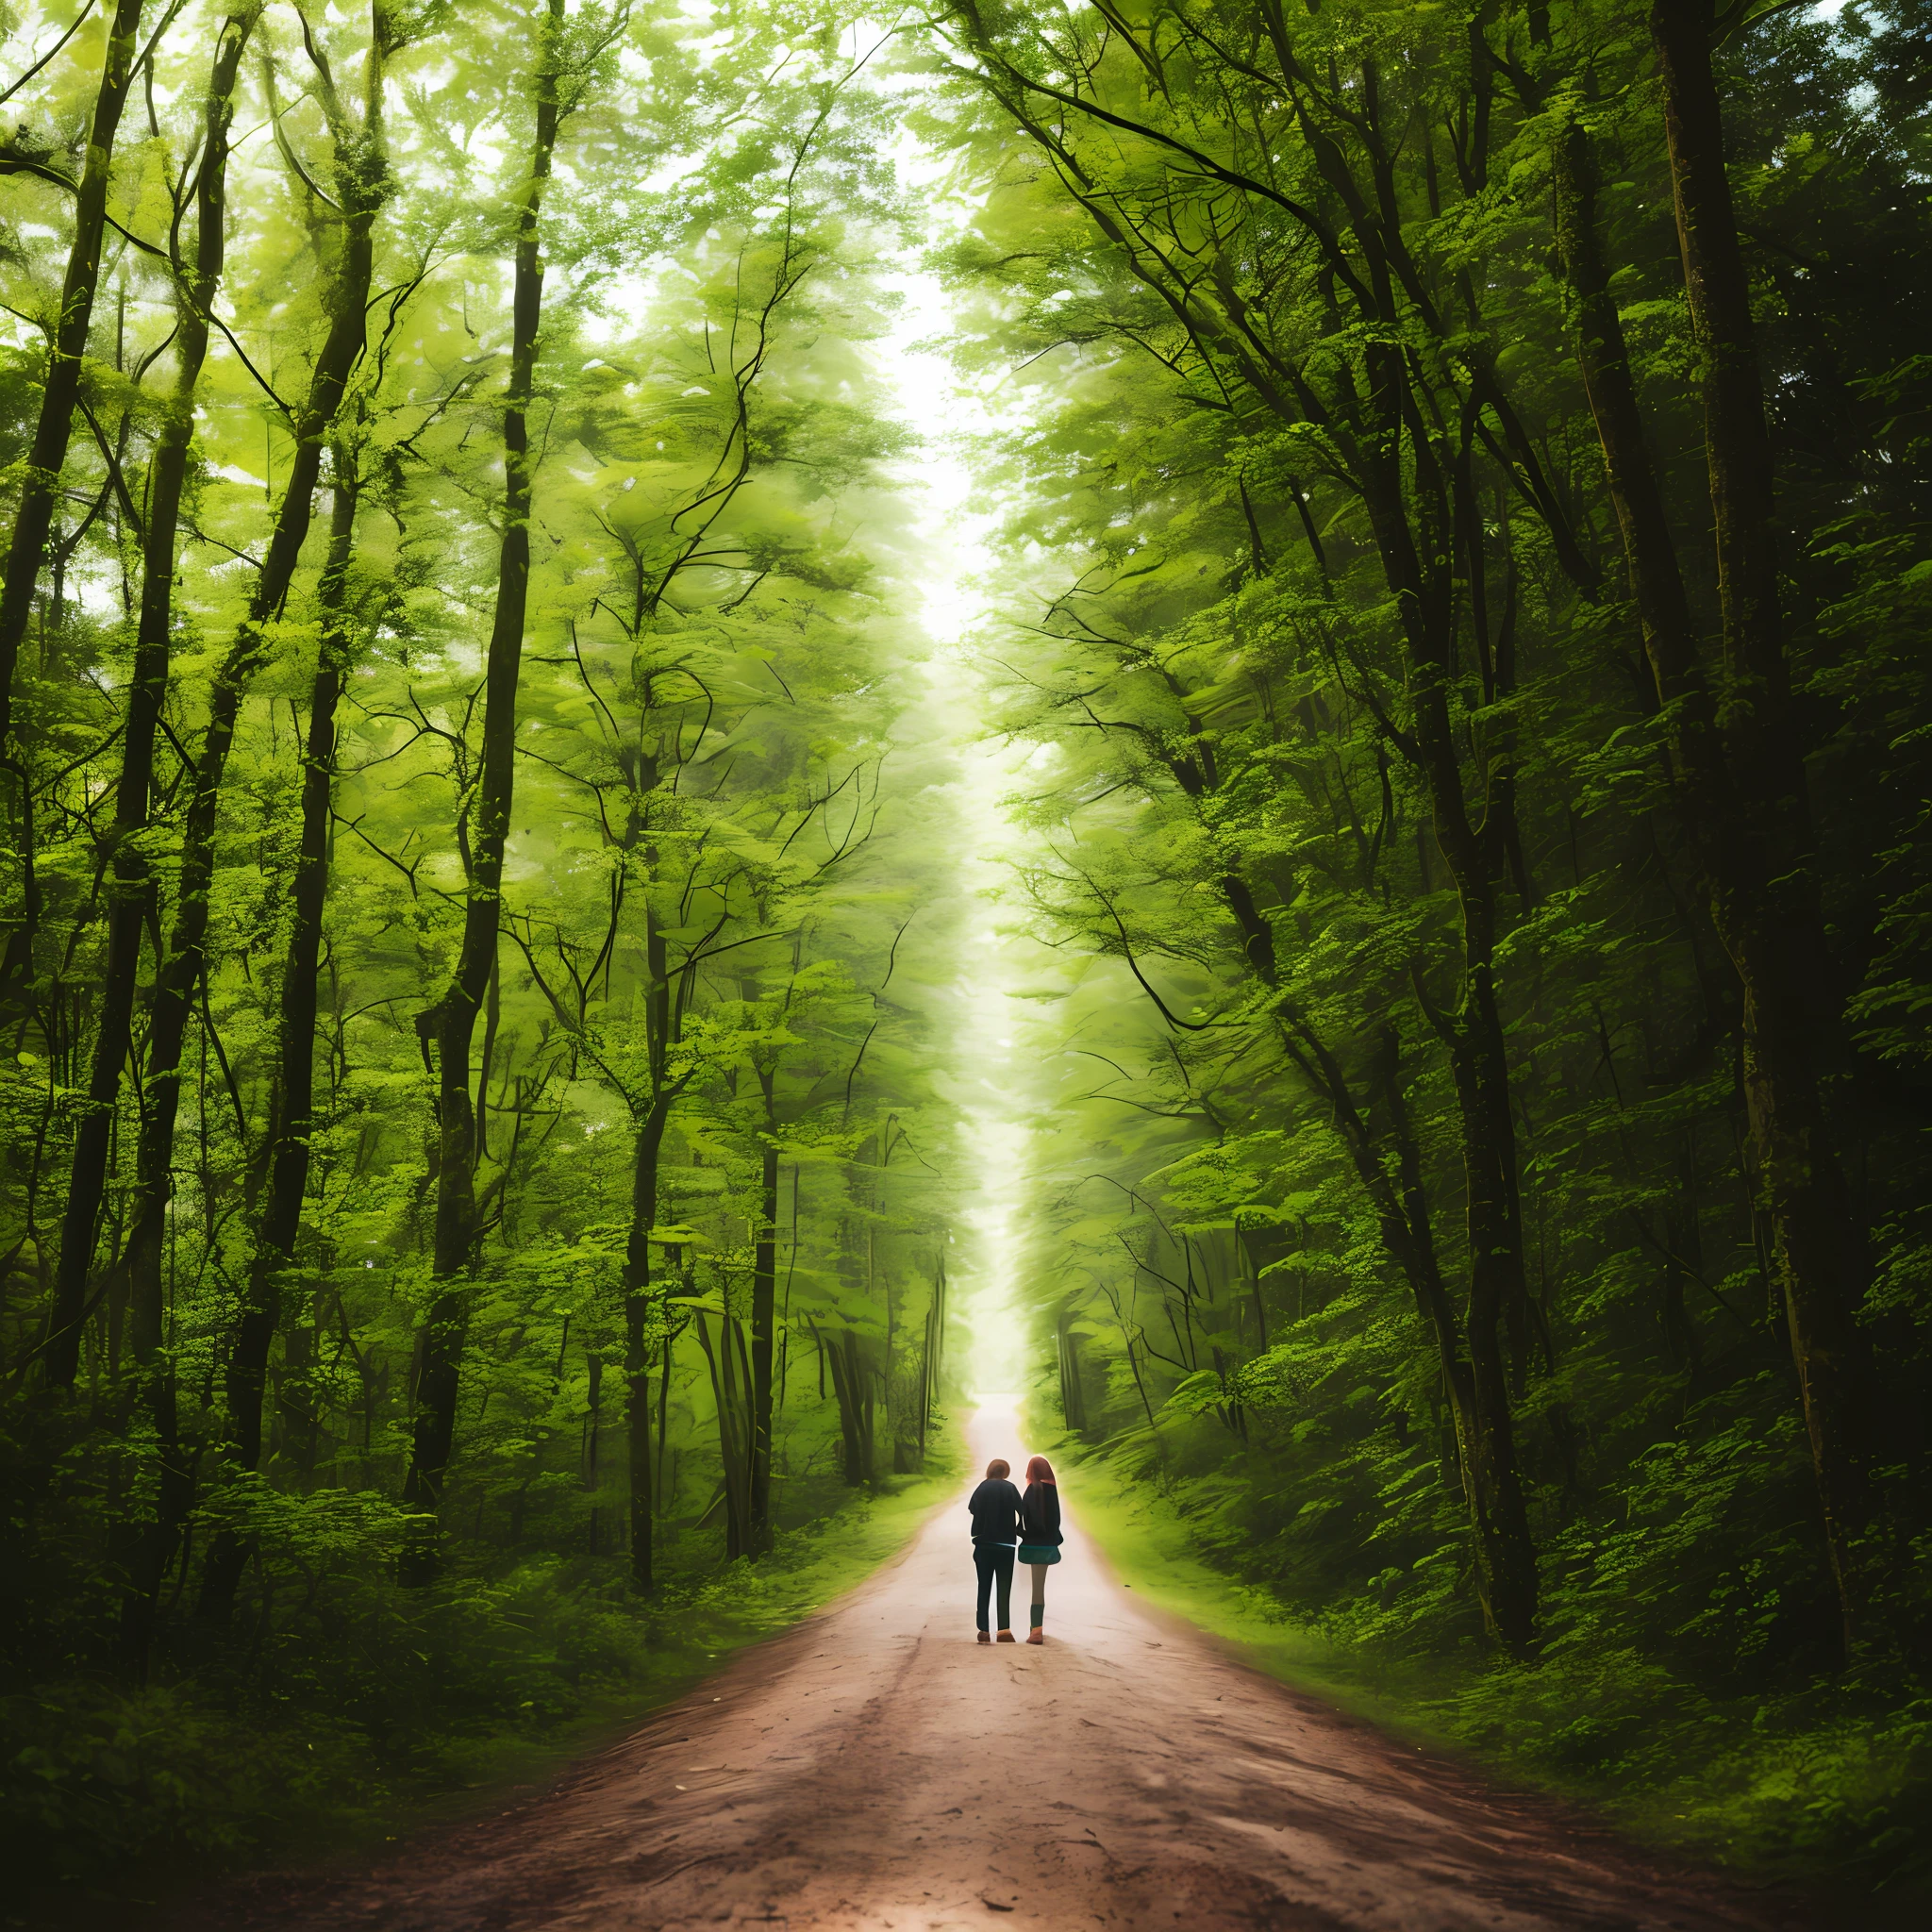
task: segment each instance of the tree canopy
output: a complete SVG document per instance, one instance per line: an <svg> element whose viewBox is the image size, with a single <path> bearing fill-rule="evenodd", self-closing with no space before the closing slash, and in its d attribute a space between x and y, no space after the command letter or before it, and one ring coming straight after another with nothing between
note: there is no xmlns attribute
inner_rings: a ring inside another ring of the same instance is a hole
<svg viewBox="0 0 1932 1932"><path fill-rule="evenodd" d="M1657 1774L1700 1724L1757 1777L1770 1731L1816 1747L1772 1820L1895 1871L1923 1802L1928 1208L1926 621L1932 617L1932 260L1925 4L1097 0L1065 8L376 0L55 0L2 8L0 450L0 1446L7 1473L5 1669L30 1828L133 1852L193 1821L124 1793L58 1741L173 1696L212 1726L272 1711L395 1759L439 1711L517 1727L451 1660L498 1655L509 1603L540 1600L585 1659L728 1563L769 1572L786 1535L931 1463L986 1309L1015 1308L1039 1426L1365 1671L1461 1670L1454 1725L1555 1777ZM981 615L956 634L924 467L949 454L972 475ZM908 286L937 296L951 396L908 377Z"/></svg>

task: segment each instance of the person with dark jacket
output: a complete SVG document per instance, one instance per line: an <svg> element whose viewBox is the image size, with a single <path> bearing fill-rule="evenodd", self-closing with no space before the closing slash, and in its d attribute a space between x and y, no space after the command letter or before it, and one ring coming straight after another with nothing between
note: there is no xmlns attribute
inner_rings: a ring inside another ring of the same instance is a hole
<svg viewBox="0 0 1932 1932"><path fill-rule="evenodd" d="M989 1599L997 1582L998 1642L1016 1642L1010 1627L1010 1600L1022 1499L1018 1489L1008 1480L1009 1463L997 1457L987 1466L986 1477L968 1499L977 1583L976 1626L978 1642L993 1641L989 1630Z"/></svg>
<svg viewBox="0 0 1932 1932"><path fill-rule="evenodd" d="M1030 1628L1027 1643L1042 1644L1045 1579L1048 1567L1058 1562L1063 1540L1057 1486L1052 1467L1044 1457L1035 1455L1029 1461L1026 1472L1028 1486L1021 1502L1019 1559L1029 1565L1032 1581Z"/></svg>

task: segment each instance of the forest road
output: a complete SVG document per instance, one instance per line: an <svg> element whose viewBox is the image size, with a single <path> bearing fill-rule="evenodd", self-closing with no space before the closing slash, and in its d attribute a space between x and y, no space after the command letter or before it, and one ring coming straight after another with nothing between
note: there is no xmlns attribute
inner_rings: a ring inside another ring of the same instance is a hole
<svg viewBox="0 0 1932 1932"><path fill-rule="evenodd" d="M1799 1922L1709 1877L1666 1871L1549 1803L1491 1790L1468 1771L1405 1747L1243 1666L1189 1629L1139 1606L1080 1531L1077 1487L1069 1491L1066 1558L1049 1576L1045 1645L976 1646L972 1626L974 1575L963 1506L942 1508L901 1557L825 1612L740 1656L696 1691L519 1810L413 1842L378 1867L351 1876L273 1879L194 1924L313 1932L665 1932L751 1925L816 1932L953 1932L953 1928L1274 1928L1274 1932L1542 1932L1542 1928L1767 1928ZM1011 1415L980 1409L969 1431L976 1464L997 1453L1024 1466ZM1025 1625L1022 1570L1014 1616Z"/></svg>

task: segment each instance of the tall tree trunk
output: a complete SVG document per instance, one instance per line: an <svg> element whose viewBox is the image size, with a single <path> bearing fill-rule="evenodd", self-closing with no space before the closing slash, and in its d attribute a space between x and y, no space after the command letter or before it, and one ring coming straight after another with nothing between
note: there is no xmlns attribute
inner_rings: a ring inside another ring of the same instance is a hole
<svg viewBox="0 0 1932 1932"><path fill-rule="evenodd" d="M690 1320L687 1316L686 1323L668 1331L662 1343L657 1414L657 1448L656 1466L653 1475L653 1493L657 1515L663 1515L675 1504L675 1489L667 1491L665 1474L668 1462L668 1439L669 1407L676 1341ZM676 1272L684 1267L680 1249L667 1256L667 1266ZM691 1291L687 1274L683 1278L687 1295Z"/></svg>
<svg viewBox="0 0 1932 1932"><path fill-rule="evenodd" d="M1661 701L1674 709L1674 746L1687 765L1683 779L1707 789L1699 824L1713 811L1728 810L1722 779L1714 705L1698 662L1696 633L1667 515L1645 437L1643 418L1599 231L1596 174L1589 134L1573 122L1557 136L1552 147L1556 242L1572 300L1579 368L1603 454L1607 487L1623 542L1631 594Z"/></svg>
<svg viewBox="0 0 1932 1932"><path fill-rule="evenodd" d="M814 1324L814 1334L831 1375L841 1432L843 1481L850 1487L862 1487L872 1479L869 1368L864 1361L861 1341L856 1330L841 1329L829 1338Z"/></svg>
<svg viewBox="0 0 1932 1932"><path fill-rule="evenodd" d="M564 0L550 0L541 22L534 84L536 125L527 177L516 218L510 368L504 420L506 483L496 602L486 668L484 734L467 905L458 964L437 1014L439 1157L432 1273L439 1286L426 1319L418 1361L411 1457L403 1500L420 1520L402 1566L407 1580L426 1583L439 1570L437 1520L453 1443L472 1275L477 1259L476 1116L469 1084L474 1027L496 958L504 855L514 791L516 702L527 608L534 465L527 425L539 350L543 277L540 217L559 125L558 69Z"/></svg>
<svg viewBox="0 0 1932 1932"><path fill-rule="evenodd" d="M182 276L176 317L177 380L150 469L140 614L117 808L116 886L109 915L109 966L90 1091L111 1099L126 1051L142 921L152 906L152 884L134 837L152 810L153 745L170 674L170 643L179 513L192 447L194 401L209 341L209 312L225 266L226 162L240 63L263 6L258 1L228 15L218 36L206 108L201 165L196 183L196 251L192 273ZM164 1351L166 1319L159 1220L138 1222L125 1259L129 1282L129 1337L143 1406L154 1435L158 1466L153 1516L142 1525L120 1567L125 1580L118 1641L120 1671L135 1683L147 1677L161 1584L192 1500L192 1478L181 1446L175 1374ZM69 1242L86 1242L90 1255L105 1166L105 1142L99 1166L84 1170L77 1148L60 1262L85 1282L87 1258L69 1259ZM91 1190L92 1204L76 1215L74 1195Z"/></svg>
<svg viewBox="0 0 1932 1932"><path fill-rule="evenodd" d="M1712 0L1657 0L1650 16L1662 86L1665 128L1682 265L1693 334L1698 350L1726 672L1725 728L1732 762L1746 791L1775 802L1794 831L1805 820L1804 774L1793 738L1788 670L1783 650L1774 515L1774 460L1765 417L1750 296L1724 159L1722 113L1711 58Z"/></svg>
<svg viewBox="0 0 1932 1932"><path fill-rule="evenodd" d="M1858 1643L1873 1586L1872 1373L1857 1315L1871 1278L1867 1230L1855 1209L1821 1091L1815 1049L1836 1031L1839 1014L1819 905L1803 757L1791 710L1779 599L1774 455L1767 426L1745 268L1724 157L1722 110L1711 58L1712 8L1709 0L1657 0L1651 11L1685 284L1701 358L1708 479L1716 542L1724 663L1722 730L1735 800L1710 875L1712 921L1738 972L1742 992L1743 1083L1759 1194L1772 1234L1848 1652Z"/></svg>
<svg viewBox="0 0 1932 1932"><path fill-rule="evenodd" d="M630 1581L635 1590L648 1592L654 1586L651 1370L654 1363L650 1331L651 1274L650 1237L656 1219L661 1150L670 1112L670 1097L656 1093L638 1130L633 1160L632 1214L625 1275L625 1370Z"/></svg>
<svg viewBox="0 0 1932 1932"><path fill-rule="evenodd" d="M12 725L12 684L22 643L26 636L79 396L81 370L97 287L115 141L131 81L142 0L117 0L107 35L102 75L92 113L59 309L50 342L43 393L0 588L0 754L6 753ZM30 975L31 925L9 938L4 979L9 984ZM17 771L24 807L27 780Z"/></svg>
<svg viewBox="0 0 1932 1932"><path fill-rule="evenodd" d="M1456 608L1451 563L1457 517L1403 356L1389 346L1371 346L1364 355L1366 388L1351 401L1352 425L1332 420L1305 385L1290 399L1262 371L1248 367L1262 399L1288 421L1321 420L1331 432L1354 432L1353 468L1406 646L1413 727L1403 747L1421 771L1428 791L1435 839L1457 891L1462 944L1457 1010L1433 1016L1449 1053L1457 1096L1466 1192L1469 1271L1466 1474L1474 1485L1486 1617L1494 1635L1518 1656L1534 1646L1538 1592L1536 1555L1517 1466L1507 1358L1525 1359L1531 1321L1524 1255L1515 1129L1510 1108L1508 1058L1494 981L1499 861L1509 861L1508 812L1489 811L1480 826L1472 819L1448 692L1456 675ZM1390 221L1377 219L1335 142L1304 113L1303 129L1319 167L1340 198L1363 254L1366 280L1355 292L1372 321L1397 316L1396 279L1417 299L1415 273ZM1244 893L1227 892L1251 961L1266 977L1257 917ZM1227 346L1224 333L1181 300L1178 311L1209 358ZM1082 199L1107 233L1133 253L1125 237L1090 199ZM1576 556L1565 565L1579 585L1594 582L1587 558ZM1496 780L1509 780L1507 767L1491 771L1487 804L1497 804ZM1491 382L1477 381L1479 399L1503 408ZM1559 537L1562 518L1545 518Z"/></svg>
<svg viewBox="0 0 1932 1932"><path fill-rule="evenodd" d="M695 1327L709 1370L718 1422L724 1500L726 1510L726 1560L747 1554L750 1463L749 1364L745 1355L741 1324L727 1312L722 1316L715 1350L704 1313L695 1315Z"/></svg>
<svg viewBox="0 0 1932 1932"><path fill-rule="evenodd" d="M660 1164L665 1135L681 1085L670 1080L669 1051L676 1037L682 1002L674 995L664 931L647 898L645 916L646 983L643 993L649 1098L637 1126L624 1287L625 1303L630 1578L633 1588L645 1592L654 1587L654 1522L658 1507L651 1456L652 1409L650 1377L653 1350L651 1328L654 1296L651 1248L658 1215ZM674 1336L661 1336L663 1379L658 1411L658 1468L662 1468ZM654 870L659 858L655 848L646 847L646 866ZM674 1251L666 1265L675 1271L677 1257ZM632 834L639 826L634 802Z"/></svg>
<svg viewBox="0 0 1932 1932"><path fill-rule="evenodd" d="M129 1049L143 926L152 905L152 880L139 841L152 809L155 742L170 677L171 632L179 515L192 444L194 402L208 343L208 313L224 267L225 168L235 85L242 52L261 9L258 5L232 12L223 25L211 71L196 196L198 226L194 267L178 273L175 385L151 461L140 611L117 791L108 916L108 955L89 1083L88 1106L76 1133L56 1274L48 1378L60 1387L71 1386L78 1370L80 1341L120 1083ZM136 1306L131 1311L134 1353L143 1362L144 1337L160 1346L159 1310Z"/></svg>
<svg viewBox="0 0 1932 1932"><path fill-rule="evenodd" d="M774 1072L763 1066L757 1071L763 1108L758 1204L759 1222L755 1238L751 1307L751 1451L748 1535L752 1554L761 1554L772 1547L771 1498L774 1417L774 1372L776 1302L776 1227L779 1158L776 1139Z"/></svg>
<svg viewBox="0 0 1932 1932"><path fill-rule="evenodd" d="M218 817L225 768L246 689L266 650L268 630L286 602L308 531L322 450L364 343L366 308L372 276L375 222L391 189L380 136L381 69L388 46L378 5L366 74L367 118L362 141L338 143L335 170L342 251L328 291L329 330L314 365L307 396L291 424L296 438L291 469L247 609L215 678L209 718L194 771L184 834L175 918L156 979L146 1053L134 1193L126 1254L138 1355L147 1336L158 1348L165 1302L164 1257L184 1042L203 974ZM162 1519L157 1540L169 1546L192 1498L192 1483L175 1437L171 1387L163 1442ZM146 1628L165 1557L144 1562L134 1591L146 1596L135 1619ZM210 215L203 205L204 240Z"/></svg>
<svg viewBox="0 0 1932 1932"><path fill-rule="evenodd" d="M584 1490L592 1499L589 1521L589 1553L593 1558L600 1554L601 1507L595 1500L599 1491L599 1463L601 1423L603 1359L593 1350L586 1354L587 1388L587 1415L584 1441L582 1483Z"/></svg>
<svg viewBox="0 0 1932 1932"><path fill-rule="evenodd" d="M1525 1653L1535 1641L1537 1563L1516 1462L1504 1330L1523 1358L1530 1327L1507 1051L1493 984L1497 824L1477 829L1470 821L1447 694L1454 673L1453 525L1422 408L1410 388L1406 352L1380 339L1362 351L1366 392L1343 384L1338 417L1295 365L1258 342L1199 277L1177 287L1170 263L1145 248L1104 194L1091 192L1079 164L1052 128L1028 116L1015 91L1001 103L1059 164L1062 182L1188 330L1208 364L1231 363L1265 406L1288 422L1316 425L1346 446L1407 650L1416 726L1407 745L1428 784L1438 842L1456 879L1462 917L1461 998L1447 1029L1457 1081L1468 1199L1472 1426L1480 1441L1473 1462L1495 1487L1486 1501L1496 1565L1485 1607L1492 1630L1513 1652ZM1311 157L1345 214L1362 258L1345 268L1351 298L1377 339L1412 312L1440 336L1433 297L1402 240L1372 62L1362 64L1356 108L1339 117L1364 141L1372 181L1359 181L1329 125L1310 105L1325 92L1302 69L1281 15L1264 16ZM1517 482L1534 501L1571 579L1591 594L1596 574L1571 536L1536 451L1490 369L1472 365L1470 395L1498 418ZM974 24L961 34L984 58L988 75L1016 77Z"/></svg>
<svg viewBox="0 0 1932 1932"><path fill-rule="evenodd" d="M1417 974L1418 997L1446 1045L1457 1100L1463 1166L1470 1288L1466 1331L1471 1404L1466 1465L1476 1484L1471 1501L1492 1564L1483 1602L1492 1632L1513 1655L1525 1656L1534 1648L1539 1587L1536 1556L1517 1464L1504 1330L1526 1348L1528 1307L1507 1053L1495 990L1496 854L1471 819L1448 695L1455 673L1453 596L1446 570L1450 516L1439 471L1401 362L1380 349L1368 358L1374 374L1371 431L1364 448L1364 498L1386 577L1396 599L1408 663L1414 755L1428 792L1434 836L1457 893L1461 940L1458 1009L1436 1013ZM1406 431L1422 531L1406 500L1401 447Z"/></svg>
<svg viewBox="0 0 1932 1932"><path fill-rule="evenodd" d="M1063 1418L1069 1430L1076 1434L1084 1434L1089 1426L1077 1338L1072 1325L1075 1311L1069 1302L1058 1309L1056 1324L1058 1362L1058 1373Z"/></svg>
<svg viewBox="0 0 1932 1932"><path fill-rule="evenodd" d="M209 717L194 771L183 839L175 915L156 980L147 1050L129 1258L134 1301L158 1306L183 1047L203 974L219 810L225 770L246 690L267 649L269 630L287 601L309 528L323 447L364 344L375 222L391 189L380 138L381 66L387 44L379 32L372 42L368 66L369 115L361 141L339 142L335 175L341 210L341 253L328 293L329 330L316 360L305 402L292 419L295 440L290 473L245 614L214 677Z"/></svg>
<svg viewBox="0 0 1932 1932"><path fill-rule="evenodd" d="M1289 1008L1280 1022L1284 1045L1306 1079L1331 1109L1335 1128L1374 1211L1385 1248L1401 1271L1436 1344L1441 1375L1454 1427L1457 1468L1472 1523L1476 1587L1487 1627L1509 1648L1529 1650L1535 1627L1506 1622L1506 1612L1520 1612L1524 1561L1534 1587L1534 1556L1513 1449L1513 1435L1505 1432L1499 1457L1496 1434L1487 1427L1483 1390L1437 1254L1421 1158L1400 1085L1400 1042L1391 1025L1381 1032L1370 1078L1382 1124L1373 1124L1339 1059L1306 1019ZM1487 1396L1496 1397L1493 1378Z"/></svg>
<svg viewBox="0 0 1932 1932"><path fill-rule="evenodd" d="M293 916L281 983L275 1089L279 1096L269 1153L269 1172L242 1306L226 1366L227 1464L250 1472L259 1467L263 1429L263 1401L271 1348L280 1317L285 1274L294 1266L310 1166L318 972L328 876L330 816L335 773L337 707L353 647L346 592L359 491L355 451L340 441L334 448L335 475L330 541L319 586L321 632L307 738L299 848L292 893ZM253 1541L224 1530L212 1545L203 1577L199 1612L205 1618L225 1622Z"/></svg>

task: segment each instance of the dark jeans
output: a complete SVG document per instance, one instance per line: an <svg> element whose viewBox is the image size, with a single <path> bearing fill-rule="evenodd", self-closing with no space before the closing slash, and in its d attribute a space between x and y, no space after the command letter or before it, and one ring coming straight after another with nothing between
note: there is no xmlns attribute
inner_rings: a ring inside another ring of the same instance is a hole
<svg viewBox="0 0 1932 1932"><path fill-rule="evenodd" d="M989 1598L997 1579L998 1630L1010 1628L1010 1600L1015 1563L1015 1547L1011 1544L974 1541L974 1552L977 1579L976 1626L981 1631L989 1630Z"/></svg>

